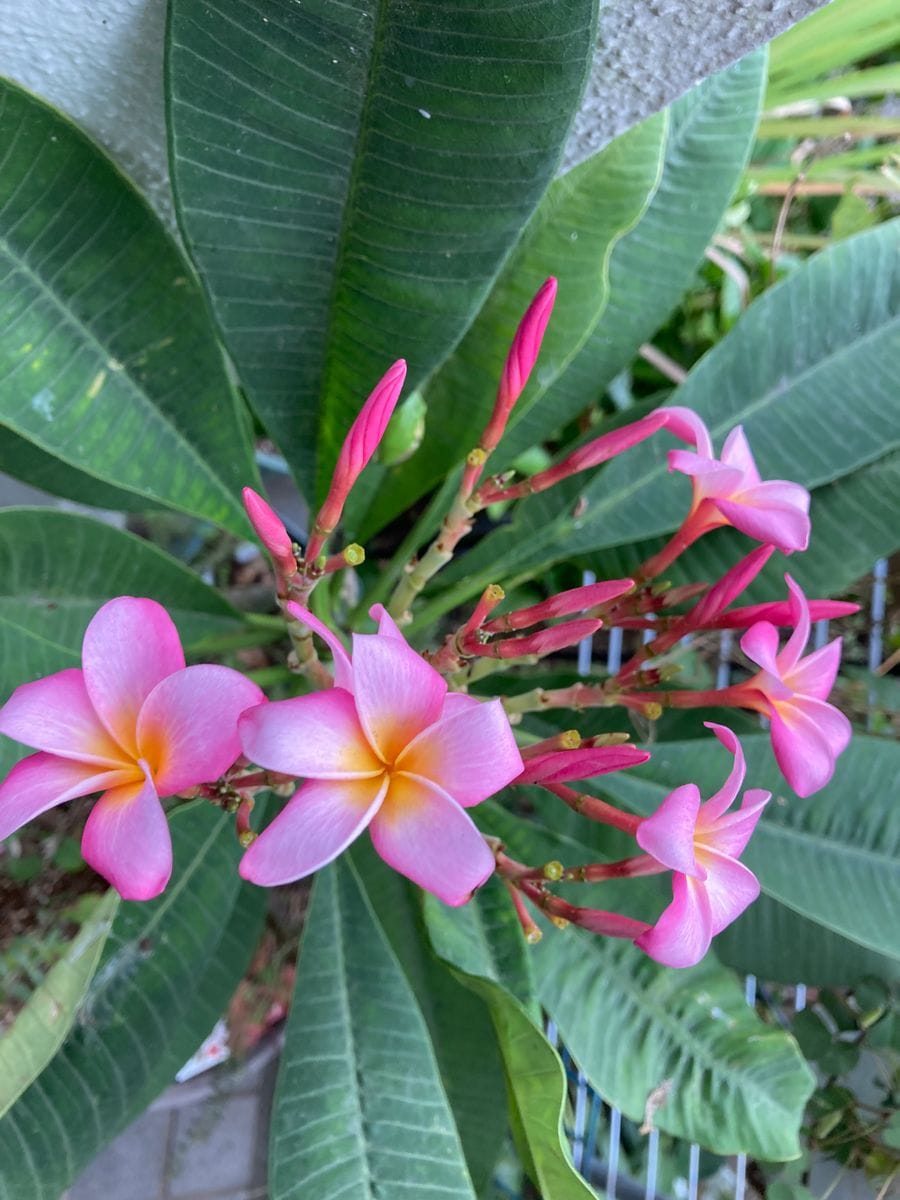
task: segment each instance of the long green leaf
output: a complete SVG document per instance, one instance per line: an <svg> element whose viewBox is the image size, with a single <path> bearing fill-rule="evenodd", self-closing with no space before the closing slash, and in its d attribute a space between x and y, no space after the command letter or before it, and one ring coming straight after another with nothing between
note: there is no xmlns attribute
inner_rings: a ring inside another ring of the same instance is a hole
<svg viewBox="0 0 900 1200"><path fill-rule="evenodd" d="M244 533L249 528L237 498L240 486L258 478L250 450L247 421L229 380L198 283L178 248L152 210L101 151L59 113L9 82L0 81L0 141L6 149L0 181L0 424L36 447L36 459L49 454L79 472L153 503L165 504ZM31 456L27 450L20 458L6 457L6 466L28 479Z"/></svg>
<svg viewBox="0 0 900 1200"><path fill-rule="evenodd" d="M5 1200L53 1200L110 1140L149 1104L201 1042L227 1004L248 963L260 931L266 893L241 883L236 868L240 852L231 822L202 803L181 808L172 818L175 869L168 890L154 902L121 904L109 934L101 962L66 1041L46 1069L0 1121L0 1199Z"/></svg>
<svg viewBox="0 0 900 1200"><path fill-rule="evenodd" d="M534 951L540 999L560 1028L561 1037L594 1086L633 1120L642 1121L650 1096L663 1087L666 1100L653 1114L653 1123L665 1132L691 1139L718 1153L750 1152L769 1159L791 1158L799 1154L798 1130L814 1080L790 1036L764 1025L746 1003L736 980L710 955L696 968L681 972L658 966L629 943L549 928ZM492 805L484 814L485 827L505 841L513 855L531 864L557 859L567 863L603 860L608 856L538 821L523 821ZM603 884L597 893L580 884L569 888L573 900L652 920L650 906L661 909L662 896L649 879Z"/></svg>
<svg viewBox="0 0 900 1200"><path fill-rule="evenodd" d="M494 877L468 906L452 910L426 895L425 902L426 923L433 949L464 985L482 997L490 1008L504 1062L513 1130L525 1168L543 1194L556 1200L589 1200L597 1195L572 1166L562 1122L566 1098L566 1078L560 1059L541 1031L528 950L514 911L502 884Z"/></svg>
<svg viewBox="0 0 900 1200"><path fill-rule="evenodd" d="M792 478L815 490L874 462L900 445L900 412L891 368L900 353L900 218L828 248L762 296L747 311L732 331L699 362L671 399L692 409L707 421L717 445L730 428L743 423L764 478ZM659 436L619 458L582 485L583 505L573 514L571 496L548 494L523 502L512 525L486 538L464 562L451 565L443 578L455 583L419 621L510 575L528 574L574 554L595 554L603 549L674 530L688 506L688 480L669 476L664 459L672 439Z"/></svg>
<svg viewBox="0 0 900 1200"><path fill-rule="evenodd" d="M765 893L802 916L881 955L900 959L900 925L895 918L900 906L900 812L893 800L893 790L900 775L900 746L886 740L857 736L839 759L834 778L826 788L804 801L793 797L775 765L766 735L742 738L748 764L747 785L771 789L773 797L742 859L757 875ZM651 761L632 771L607 777L604 792L644 814L654 811L668 791L686 781L694 781L707 796L720 784L724 774L725 756L698 753L696 741L661 744Z"/></svg>
<svg viewBox="0 0 900 1200"><path fill-rule="evenodd" d="M274 7L265 0L170 0L168 83L172 162L179 221L210 294L216 315L255 407L309 491L325 487L340 441L366 394L394 358L409 359L411 385L419 384L461 336L515 239L551 179L570 119L580 96L593 46L595 0L538 0L525 6L494 0L474 6L406 4L405 0L320 0Z"/></svg>
<svg viewBox="0 0 900 1200"><path fill-rule="evenodd" d="M117 594L148 595L166 606L187 645L206 635L238 628L238 614L226 601L176 560L146 541L90 518L48 509L21 508L0 510L0 690L5 697L16 686L65 667L79 666L81 642L85 627L100 605Z"/></svg>
<svg viewBox="0 0 900 1200"><path fill-rule="evenodd" d="M279 1076L271 1134L269 1183L272 1200L314 1195L320 1200L350 1195L356 1200L440 1192L452 1199L473 1200L474 1193L447 1098L442 1087L425 1021L405 976L348 859L318 874L302 940L296 987Z"/></svg>
<svg viewBox="0 0 900 1200"><path fill-rule="evenodd" d="M4 1115L22 1092L31 1085L59 1048L77 1015L100 959L118 904L118 895L110 890L102 899L59 960L54 964L6 1033L0 1039L0 1118Z"/></svg>

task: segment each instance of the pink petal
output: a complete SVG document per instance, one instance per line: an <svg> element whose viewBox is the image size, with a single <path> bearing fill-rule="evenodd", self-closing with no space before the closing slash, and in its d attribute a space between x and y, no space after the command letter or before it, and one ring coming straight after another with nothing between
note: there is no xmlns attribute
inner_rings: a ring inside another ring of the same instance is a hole
<svg viewBox="0 0 900 1200"><path fill-rule="evenodd" d="M771 716L771 739L776 760L786 780L798 796L805 798L824 787L833 775L836 757L848 745L852 730L849 721L839 710L817 699L801 698L791 702L782 702L775 707Z"/></svg>
<svg viewBox="0 0 900 1200"><path fill-rule="evenodd" d="M673 877L673 899L651 930L635 939L635 944L652 958L666 966L680 968L692 966L700 962L709 949L712 936L712 913L705 883L677 873Z"/></svg>
<svg viewBox="0 0 900 1200"><path fill-rule="evenodd" d="M795 627L784 648L778 656L779 675L785 677L799 661L808 643L810 634L810 622L809 609L804 592L787 573L784 578L788 587L791 621Z"/></svg>
<svg viewBox="0 0 900 1200"><path fill-rule="evenodd" d="M397 625L386 609L382 604L376 604L371 606L369 614L372 619L378 622L378 634L384 636L390 636L405 642L405 638Z"/></svg>
<svg viewBox="0 0 900 1200"><path fill-rule="evenodd" d="M104 770L93 764L77 762L45 753L37 753L18 762L0 785L0 842L33 818L55 806L77 797L91 794L133 779L138 768L111 770Z"/></svg>
<svg viewBox="0 0 900 1200"><path fill-rule="evenodd" d="M444 699L439 720L442 720L456 713L464 711L472 711L481 707L482 702L476 697L463 693L448 691Z"/></svg>
<svg viewBox="0 0 900 1200"><path fill-rule="evenodd" d="M842 638L836 638L835 640L799 661L790 671L785 672L784 681L795 692L821 700L826 700L832 689L839 668L842 650Z"/></svg>
<svg viewBox="0 0 900 1200"><path fill-rule="evenodd" d="M284 608L296 619L307 625L311 629L327 644L332 654L335 686L353 692L353 676L350 658L339 638L325 625L307 609L291 600Z"/></svg>
<svg viewBox="0 0 900 1200"><path fill-rule="evenodd" d="M676 450L668 452L669 469L678 471L694 478L698 494L704 497L729 496L741 486L742 476L738 470L724 465L716 459L703 457L690 451Z"/></svg>
<svg viewBox="0 0 900 1200"><path fill-rule="evenodd" d="M809 541L810 521L802 502L804 496L807 508L809 501L808 493L798 485L784 485L779 481L763 482L736 495L716 497L716 503L721 512L736 529L763 542L770 543L786 553L806 549ZM785 486L795 487L797 495L793 500L781 499L781 494Z"/></svg>
<svg viewBox="0 0 900 1200"><path fill-rule="evenodd" d="M177 631L169 615L161 605L150 599L122 596L108 602L99 609L85 631L82 654L85 684L93 706L106 728L131 756L137 757L136 725L141 706L156 684L169 675L184 668L184 657Z"/></svg>
<svg viewBox="0 0 900 1200"><path fill-rule="evenodd" d="M536 756L528 760L516 782L524 784L531 783L563 783L568 781L587 779L642 764L650 759L650 754L631 745L606 747L587 747L571 750L554 750Z"/></svg>
<svg viewBox="0 0 900 1200"><path fill-rule="evenodd" d="M712 443L708 429L700 417L692 410L682 406L671 406L659 410L665 415L665 427L675 436L695 446L698 454L703 457L713 458Z"/></svg>
<svg viewBox="0 0 900 1200"><path fill-rule="evenodd" d="M262 703L266 697L255 684L237 671L218 665L196 665L177 671L157 684L143 705L137 721L137 739L140 757L148 762L159 796L167 797L203 782L214 782L240 757L242 749L238 731L238 721L242 713Z"/></svg>
<svg viewBox="0 0 900 1200"><path fill-rule="evenodd" d="M760 892L760 885L754 874L744 865L725 855L704 850L703 861L707 869L705 888L711 916L711 935L715 936L740 916L747 907L756 900Z"/></svg>
<svg viewBox="0 0 900 1200"><path fill-rule="evenodd" d="M118 768L127 757L100 721L89 699L82 671L76 668L70 668L17 688L0 712L0 732L22 743L61 757Z"/></svg>
<svg viewBox="0 0 900 1200"><path fill-rule="evenodd" d="M651 816L640 822L635 836L639 846L659 862L675 871L702 879L705 874L695 858L694 833L701 800L699 791L695 784L686 784L675 789L665 798L657 811Z"/></svg>
<svg viewBox="0 0 900 1200"><path fill-rule="evenodd" d="M478 712L467 706L422 731L402 752L396 762L396 768L427 779L437 784L463 807L477 804L506 786L521 772L523 765L508 718L499 698L478 705Z"/></svg>
<svg viewBox="0 0 900 1200"><path fill-rule="evenodd" d="M715 620L749 584L759 573L774 551L774 547L767 545L756 548L743 558L715 584L708 591L689 614L691 628L703 628L707 621Z"/></svg>
<svg viewBox="0 0 900 1200"><path fill-rule="evenodd" d="M780 675L777 659L779 642L779 633L775 626L766 621L758 621L740 638L740 647L746 657L777 679Z"/></svg>
<svg viewBox="0 0 900 1200"><path fill-rule="evenodd" d="M385 762L392 763L400 752L417 734L438 719L447 690L446 681L405 642L393 637L353 634L354 695L361 722L371 745Z"/></svg>
<svg viewBox="0 0 900 1200"><path fill-rule="evenodd" d="M697 830L706 829L718 819L729 807L736 797L745 776L745 759L741 745L735 734L727 727L711 722L704 722L706 728L712 730L719 741L734 757L730 772L724 784L702 807L697 822Z"/></svg>
<svg viewBox="0 0 900 1200"><path fill-rule="evenodd" d="M370 830L375 849L389 865L449 905L457 906L466 902L491 874L495 865L494 857L478 830L460 806L441 788L427 780L399 773L393 777L385 803L372 822Z"/></svg>
<svg viewBox="0 0 900 1200"><path fill-rule="evenodd" d="M127 900L149 900L159 895L168 883L172 869L172 853L168 822L150 777L140 782L109 789L93 808L85 826L81 849L86 862L101 875Z"/></svg>
<svg viewBox="0 0 900 1200"><path fill-rule="evenodd" d="M384 765L372 751L361 725L352 696L340 687L326 691L271 703L250 709L240 719L239 732L245 755L260 766L289 775L306 778L343 779L369 778L383 771Z"/></svg>
<svg viewBox="0 0 900 1200"><path fill-rule="evenodd" d="M748 486L762 482L742 426L739 425L732 430L725 439L720 457L722 462L730 466L736 467L742 472L744 486Z"/></svg>
<svg viewBox="0 0 900 1200"><path fill-rule="evenodd" d="M698 858L702 861L703 851L708 848L733 858L738 858L746 846L754 830L765 807L771 798L771 793L761 789L747 789L740 808L723 816L708 827L698 831L697 844Z"/></svg>
<svg viewBox="0 0 900 1200"><path fill-rule="evenodd" d="M370 823L384 800L388 781L386 775L364 780L310 780L302 786L285 808L252 844L242 858L239 869L242 878L262 886L274 886L290 882L310 874L335 859Z"/></svg>

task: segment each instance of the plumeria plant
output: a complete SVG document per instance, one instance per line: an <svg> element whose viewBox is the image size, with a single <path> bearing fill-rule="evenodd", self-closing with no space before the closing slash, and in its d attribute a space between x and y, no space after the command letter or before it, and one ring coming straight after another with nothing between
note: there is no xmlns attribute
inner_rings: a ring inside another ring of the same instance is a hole
<svg viewBox="0 0 900 1200"><path fill-rule="evenodd" d="M572 1160L565 1131L567 1085L553 1030L592 1085L629 1119L721 1154L793 1159L813 1078L791 1036L748 1007L732 967L783 983L830 977L837 943L865 970L894 954L880 798L895 748L852 730L833 696L852 602L835 599L895 545L896 529L875 499L894 485L896 436L884 371L862 366L887 351L898 228L889 222L814 255L762 295L688 373L648 346L689 283L741 183L765 85L765 54L756 53L555 177L594 41L595 0L467 8L425 5L236 4L170 0L166 58L169 150L179 242L94 144L61 116L11 83L0 94L0 249L14 258L0 351L0 466L75 502L129 515L130 532L60 509L1 510L0 868L35 857L49 875L56 830L78 828L88 915L0 1040L0 1200L51 1200L167 1085L229 1006L269 920L281 978L294 981L270 1137L271 1198L492 1200L494 1169L507 1141L544 1200L588 1200L597 1193ZM298 953L273 917L287 905L303 911ZM665 366L648 387L636 364Z"/></svg>

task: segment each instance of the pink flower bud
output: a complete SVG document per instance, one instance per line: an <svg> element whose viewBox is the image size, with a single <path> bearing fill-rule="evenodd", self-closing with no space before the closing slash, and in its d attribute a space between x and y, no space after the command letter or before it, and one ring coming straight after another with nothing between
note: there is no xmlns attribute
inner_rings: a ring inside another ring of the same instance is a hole
<svg viewBox="0 0 900 1200"><path fill-rule="evenodd" d="M720 617L729 604L740 594L759 573L774 551L774 545L762 545L753 550L731 569L709 590L688 615L686 625L691 629L700 629L709 627L709 623Z"/></svg>
<svg viewBox="0 0 900 1200"><path fill-rule="evenodd" d="M289 578L297 572L297 566L291 539L279 517L263 498L247 486L242 492L244 507L257 535L272 559L278 570L284 577Z"/></svg>
<svg viewBox="0 0 900 1200"><path fill-rule="evenodd" d="M723 629L741 629L746 628L759 621L766 621L775 626L782 627L792 624L793 619L790 602L786 601L765 603L737 608L719 616L710 628ZM860 612L860 606L850 602L826 600L813 600L808 603L810 621L839 619Z"/></svg>
<svg viewBox="0 0 900 1200"><path fill-rule="evenodd" d="M325 539L337 525L349 492L379 445L395 408L406 376L407 364L402 358L393 364L372 391L352 426L340 451L328 494L316 518L306 556L308 561L315 561Z"/></svg>
<svg viewBox="0 0 900 1200"><path fill-rule="evenodd" d="M629 744L619 746L591 747L551 751L538 756L526 759L524 769L514 782L518 784L556 784L591 778L642 764L650 759L650 754Z"/></svg>
<svg viewBox="0 0 900 1200"><path fill-rule="evenodd" d="M585 618L564 623L523 637L480 643L473 637L462 640L463 653L476 656L506 659L532 655L543 656L577 643L586 637L592 636L603 625L600 620Z"/></svg>
<svg viewBox="0 0 900 1200"><path fill-rule="evenodd" d="M624 579L597 583L567 590L537 604L492 619L483 626L487 632L513 631L529 627L542 621L569 615L609 601L625 594L633 588L634 580Z"/></svg>

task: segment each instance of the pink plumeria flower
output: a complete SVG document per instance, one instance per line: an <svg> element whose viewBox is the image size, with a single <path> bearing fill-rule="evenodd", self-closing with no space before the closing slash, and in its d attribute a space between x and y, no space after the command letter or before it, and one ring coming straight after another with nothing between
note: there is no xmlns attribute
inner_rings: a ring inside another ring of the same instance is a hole
<svg viewBox="0 0 900 1200"><path fill-rule="evenodd" d="M852 731L849 720L834 706L826 703L839 667L841 655L841 639L837 638L812 654L802 657L810 632L810 611L804 593L790 576L785 575L794 630L783 648L779 652L779 632L769 621L758 621L744 634L740 644L745 656L763 669L739 688L748 695L747 705L769 716L773 750L780 769L793 790L801 797L807 797L825 786L832 777L837 756L848 746Z"/></svg>
<svg viewBox="0 0 900 1200"><path fill-rule="evenodd" d="M368 828L376 851L389 865L450 905L462 905L494 870L494 857L465 810L501 789L521 772L523 763L500 700L484 702L449 692L444 678L407 644L396 625L379 604L370 611L380 624L376 635L353 635L352 660L332 632L306 610L291 602L285 607L329 642L334 657L335 687L326 691L274 703L246 714L239 725L245 753L260 766L306 779L284 810L248 849L239 867L243 878L264 886L282 884L307 875L330 862Z"/></svg>
<svg viewBox="0 0 900 1200"><path fill-rule="evenodd" d="M724 786L703 804L696 784L682 785L669 794L655 814L640 823L635 837L644 851L673 872L673 899L653 927L636 938L635 943L657 962L673 967L687 967L696 964L707 954L712 938L733 921L758 897L760 886L754 874L738 861L772 793L758 789L748 789L738 810L728 812L742 785L745 774L745 761L739 741L729 728L712 723L705 723L734 757L734 763Z"/></svg>
<svg viewBox="0 0 900 1200"><path fill-rule="evenodd" d="M87 863L108 880L124 899L148 900L163 892L172 871L172 853L168 824L160 800L220 777L242 753L237 728L240 713L266 699L258 687L238 672L218 665L186 666L177 631L165 609L153 600L123 596L104 604L89 623L83 639L82 669L66 669L18 688L0 711L0 732L40 751L18 763L0 786L0 841L48 808L98 791L103 793L87 819L81 849Z"/></svg>
<svg viewBox="0 0 900 1200"><path fill-rule="evenodd" d="M668 454L669 467L693 477L693 499L691 511L685 523L691 530L691 540L718 526L729 525L762 542L771 544L786 553L807 549L810 532L809 509L810 495L800 484L782 480L762 481L741 425L732 430L725 440L720 458L715 457L709 432L704 422L690 409L674 406L663 409L669 431L695 446L695 450L672 450Z"/></svg>

